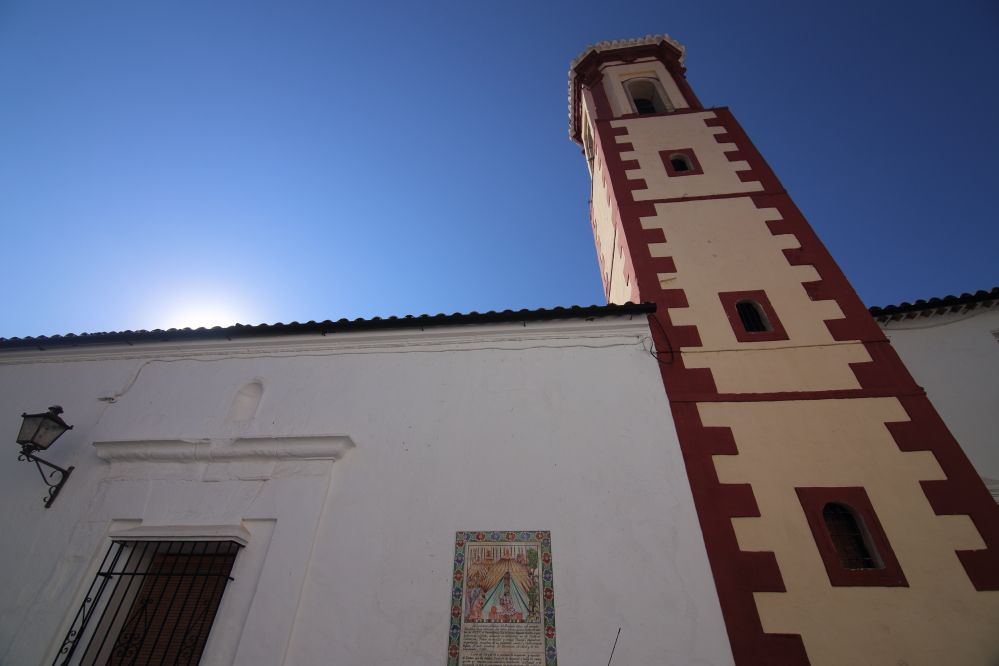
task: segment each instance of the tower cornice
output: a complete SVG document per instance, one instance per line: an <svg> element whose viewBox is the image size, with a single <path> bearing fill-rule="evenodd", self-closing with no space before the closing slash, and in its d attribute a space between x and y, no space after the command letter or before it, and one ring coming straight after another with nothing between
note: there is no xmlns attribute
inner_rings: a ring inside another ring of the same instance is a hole
<svg viewBox="0 0 999 666"><path fill-rule="evenodd" d="M681 74L684 70L685 47L666 33L655 35L648 35L639 38L602 41L587 47L571 62L568 77L568 97L569 131L570 136L577 144L581 142L579 125L580 111L580 93L577 81L588 86L600 80L600 65L609 61L632 60L644 57L650 57L658 59L668 66L675 67Z"/></svg>

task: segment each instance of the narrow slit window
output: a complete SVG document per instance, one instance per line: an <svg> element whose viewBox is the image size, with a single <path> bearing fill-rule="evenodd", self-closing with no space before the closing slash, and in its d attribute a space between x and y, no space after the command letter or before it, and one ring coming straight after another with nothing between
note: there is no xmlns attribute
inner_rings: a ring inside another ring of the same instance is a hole
<svg viewBox="0 0 999 666"><path fill-rule="evenodd" d="M761 307L757 303L747 300L743 300L736 304L737 313L746 332L764 332L772 330L769 325L763 312Z"/></svg>
<svg viewBox="0 0 999 666"><path fill-rule="evenodd" d="M848 506L838 503L829 503L822 510L823 519L843 567L851 570L880 568L881 565L876 553L869 543L861 521Z"/></svg>

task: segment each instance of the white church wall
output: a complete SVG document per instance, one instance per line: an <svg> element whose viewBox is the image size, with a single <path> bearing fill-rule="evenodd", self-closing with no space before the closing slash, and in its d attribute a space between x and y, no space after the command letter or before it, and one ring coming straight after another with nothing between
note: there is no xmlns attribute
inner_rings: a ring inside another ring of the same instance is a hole
<svg viewBox="0 0 999 666"><path fill-rule="evenodd" d="M0 663L41 663L54 657L111 538L137 528L180 539L194 527L223 534L242 529L248 540L237 560L202 663L216 664L442 664L446 660L454 537L457 530L551 530L558 654L563 665L608 659L618 627L622 628L614 663L732 663L725 630L656 360L649 355L645 317L436 328L262 339L77 348L0 353L0 426L14 438L20 413L61 403L73 428L47 454L54 463L77 467L51 509L42 508L43 485L30 464L16 461L13 440L0 479L6 513L0 554Z"/></svg>
<svg viewBox="0 0 999 666"><path fill-rule="evenodd" d="M937 315L879 323L918 384L924 388L940 415L994 495L999 501L999 338L999 310L979 308L968 312Z"/></svg>

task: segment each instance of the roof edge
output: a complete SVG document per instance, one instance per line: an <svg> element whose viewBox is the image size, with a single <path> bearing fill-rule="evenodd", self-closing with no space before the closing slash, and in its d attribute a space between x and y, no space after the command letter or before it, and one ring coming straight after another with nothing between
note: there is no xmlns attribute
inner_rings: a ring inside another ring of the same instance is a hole
<svg viewBox="0 0 999 666"><path fill-rule="evenodd" d="M905 302L897 305L873 306L869 308L870 314L881 321L885 321L899 315L925 311L925 315L936 314L942 314L947 311L953 311L964 308L970 309L983 303L999 300L999 287L995 287L988 291L980 290L973 294L965 293L958 296L951 295L940 298L920 299L913 303Z"/></svg>
<svg viewBox="0 0 999 666"><path fill-rule="evenodd" d="M108 344L127 344L222 339L228 340L272 336L315 334L323 335L348 332L464 325L577 319L648 314L657 310L654 303L629 303L617 304L495 311L395 317L347 320L349 319L253 325L237 325L226 327L90 333L18 338L0 338L0 352L29 349L42 350L55 347L61 348Z"/></svg>

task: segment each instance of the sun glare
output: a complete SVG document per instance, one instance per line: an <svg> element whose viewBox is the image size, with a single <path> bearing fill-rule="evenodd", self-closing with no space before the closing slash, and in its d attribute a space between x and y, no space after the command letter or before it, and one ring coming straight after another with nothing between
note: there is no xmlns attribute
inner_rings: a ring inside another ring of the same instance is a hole
<svg viewBox="0 0 999 666"><path fill-rule="evenodd" d="M217 326L226 327L237 323L246 324L259 323L252 313L253 309L240 300L230 297L200 295L194 298L172 299L161 305L161 310L155 314L156 328L209 328Z"/></svg>
<svg viewBox="0 0 999 666"><path fill-rule="evenodd" d="M234 313L223 309L204 306L194 306L177 312L168 322L169 328L198 328L202 327L209 328L216 326L230 326L237 323L241 323L238 316Z"/></svg>

